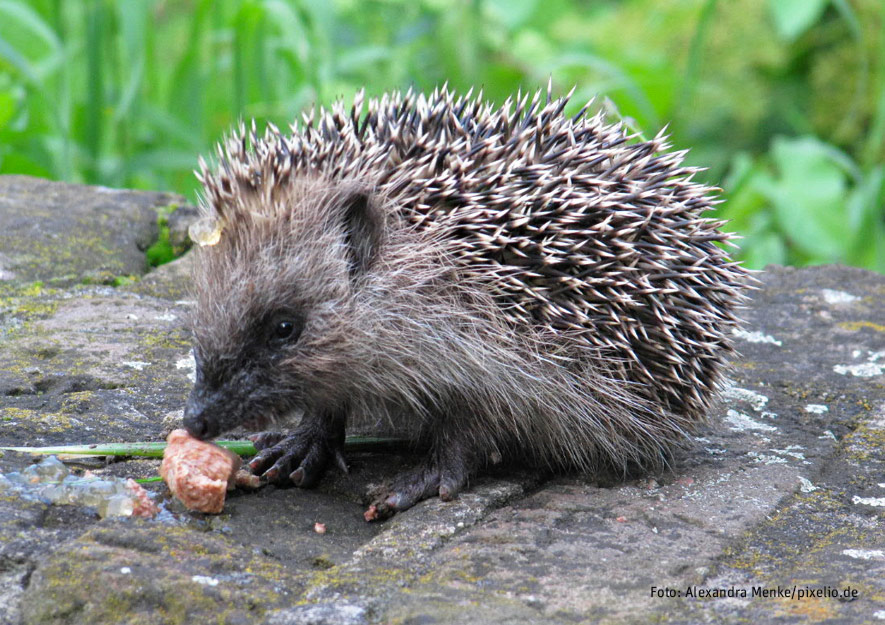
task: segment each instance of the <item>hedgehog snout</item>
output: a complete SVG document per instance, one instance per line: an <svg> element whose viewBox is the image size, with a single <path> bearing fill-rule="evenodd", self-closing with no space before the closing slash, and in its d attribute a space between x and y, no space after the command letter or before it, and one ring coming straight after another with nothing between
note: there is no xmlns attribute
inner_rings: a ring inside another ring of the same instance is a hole
<svg viewBox="0 0 885 625"><path fill-rule="evenodd" d="M213 437L219 433L219 419L213 417L213 406L218 403L211 400L203 389L198 386L192 390L184 410L184 427L193 437L203 440Z"/></svg>

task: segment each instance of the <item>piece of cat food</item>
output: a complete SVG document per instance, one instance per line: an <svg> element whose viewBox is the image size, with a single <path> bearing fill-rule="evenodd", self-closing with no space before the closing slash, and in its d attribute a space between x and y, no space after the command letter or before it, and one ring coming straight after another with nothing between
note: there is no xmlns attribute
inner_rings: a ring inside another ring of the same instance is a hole
<svg viewBox="0 0 885 625"><path fill-rule="evenodd" d="M144 488L131 478L127 480L126 485L132 496L133 504L132 516L147 518L153 518L158 514L159 508Z"/></svg>
<svg viewBox="0 0 885 625"><path fill-rule="evenodd" d="M235 483L235 477L242 461L235 453L211 443L201 441L190 436L185 429L172 430L167 439L167 444L160 469L160 474L172 492L188 509L206 513L216 514L222 511L227 490L233 490Z"/></svg>
<svg viewBox="0 0 885 625"><path fill-rule="evenodd" d="M234 481L237 487L245 489L258 489L261 485L261 480L260 476L256 475L245 469L240 468L236 473Z"/></svg>
<svg viewBox="0 0 885 625"><path fill-rule="evenodd" d="M370 522L378 519L380 515L379 514L375 505L370 505L368 509L364 513L364 517L365 521Z"/></svg>

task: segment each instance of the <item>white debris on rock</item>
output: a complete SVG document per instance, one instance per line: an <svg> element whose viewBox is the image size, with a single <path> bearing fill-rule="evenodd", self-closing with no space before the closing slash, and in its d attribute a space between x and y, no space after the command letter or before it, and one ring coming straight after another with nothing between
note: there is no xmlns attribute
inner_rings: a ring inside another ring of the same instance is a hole
<svg viewBox="0 0 885 625"><path fill-rule="evenodd" d="M779 464L787 464L788 460L780 456L759 453L751 451L746 454L759 462L766 465Z"/></svg>
<svg viewBox="0 0 885 625"><path fill-rule="evenodd" d="M738 338L751 343L769 343L779 347L782 346L782 341L775 339L773 336L764 334L759 331L749 332L739 328L732 329L732 334Z"/></svg>
<svg viewBox="0 0 885 625"><path fill-rule="evenodd" d="M833 368L834 372L843 375L850 374L856 377L873 377L885 374L885 362L881 363L877 361L885 356L885 351L880 351L876 352L868 351L867 361L863 363L857 364L835 365ZM855 358L860 356L859 350L855 350L851 355Z"/></svg>
<svg viewBox="0 0 885 625"><path fill-rule="evenodd" d="M777 428L757 421L745 414L732 409L728 409L725 421L731 425L730 429L737 431L751 430L764 431L768 432L777 430Z"/></svg>
<svg viewBox="0 0 885 625"><path fill-rule="evenodd" d="M818 487L814 486L812 482L806 478L799 476L800 487L800 491L804 493L809 493L818 490Z"/></svg>
<svg viewBox="0 0 885 625"><path fill-rule="evenodd" d="M862 497L858 496L852 496L852 503L856 505L865 505L877 507L885 507L885 498Z"/></svg>
<svg viewBox="0 0 885 625"><path fill-rule="evenodd" d="M844 291L827 289L823 289L822 292L824 299L828 304L848 304L860 300L860 298Z"/></svg>
<svg viewBox="0 0 885 625"><path fill-rule="evenodd" d="M189 352L187 355L181 358L176 361L176 369L186 369L188 378L192 383L196 383L196 364L193 352Z"/></svg>
<svg viewBox="0 0 885 625"><path fill-rule="evenodd" d="M791 445L784 449L770 449L771 452L776 453L782 456L786 456L800 460L805 460L805 455L800 451L796 451L804 449L798 445Z"/></svg>
<svg viewBox="0 0 885 625"><path fill-rule="evenodd" d="M760 412L767 405L769 398L753 390L740 388L731 384L723 389L722 396L726 399L740 401L745 401L750 404L754 411Z"/></svg>
<svg viewBox="0 0 885 625"><path fill-rule="evenodd" d="M878 549L869 550L861 549L844 549L841 553L855 559L872 560L880 560L885 561L885 551Z"/></svg>

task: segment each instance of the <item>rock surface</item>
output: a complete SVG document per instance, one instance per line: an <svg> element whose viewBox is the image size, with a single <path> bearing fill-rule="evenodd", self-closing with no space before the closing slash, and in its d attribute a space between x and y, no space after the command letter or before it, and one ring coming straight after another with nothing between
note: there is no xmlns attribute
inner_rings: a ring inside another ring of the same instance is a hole
<svg viewBox="0 0 885 625"><path fill-rule="evenodd" d="M144 274L147 268L145 250L158 238L157 209L164 206L183 203L183 198L172 194L139 192L73 185L20 176L0 175L0 280L43 281L58 285L67 285L79 282L108 283L120 277Z"/></svg>
<svg viewBox="0 0 885 625"><path fill-rule="evenodd" d="M350 475L330 474L315 491L266 487L254 493L233 492L221 516L188 515L159 484L149 486L167 510L156 520L99 519L93 510L24 497L0 484L0 624L76 623L512 623L885 622L885 276L832 265L806 269L770 268L748 311L730 384L706 429L679 454L668 472L639 478L597 475L542 476L511 468L483 476L455 502L427 501L381 525L362 521L362 492L415 457L375 453L352 453ZM2 446L146 440L159 440L177 424L194 369L185 328L187 257L147 275L142 252L156 235L154 207L170 203L168 196L62 185L18 177L0 177L0 435ZM138 477L155 475L158 461L83 462L96 473ZM0 474L18 471L33 461L20 453L0 455ZM145 276L122 288L90 284L113 275ZM97 237L94 248L75 242L76 221ZM42 260L27 251L44 245L72 252ZM803 598L785 596L795 588L817 593ZM326 534L314 532L316 521L326 524Z"/></svg>

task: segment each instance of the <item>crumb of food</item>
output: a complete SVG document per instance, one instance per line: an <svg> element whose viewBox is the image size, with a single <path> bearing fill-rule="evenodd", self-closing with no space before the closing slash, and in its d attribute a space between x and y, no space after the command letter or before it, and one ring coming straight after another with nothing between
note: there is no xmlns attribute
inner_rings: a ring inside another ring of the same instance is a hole
<svg viewBox="0 0 885 625"><path fill-rule="evenodd" d="M159 508L142 486L130 478L127 480L126 485L132 496L133 502L132 516L147 518L153 518L159 512Z"/></svg>
<svg viewBox="0 0 885 625"><path fill-rule="evenodd" d="M379 514L376 505L371 505L364 513L364 519L368 522L374 521L379 518Z"/></svg>
<svg viewBox="0 0 885 625"><path fill-rule="evenodd" d="M261 481L260 476L254 474L245 469L238 469L235 476L235 484L237 487L249 489L258 489L261 485Z"/></svg>
<svg viewBox="0 0 885 625"><path fill-rule="evenodd" d="M234 488L236 474L241 464L240 458L234 453L216 445L193 438L183 429L172 430L167 439L167 446L160 469L160 474L172 492L188 509L208 513L216 514L222 511L227 490Z"/></svg>
<svg viewBox="0 0 885 625"><path fill-rule="evenodd" d="M325 534L326 532L326 526L324 523L316 522L314 525L314 531L319 534Z"/></svg>

